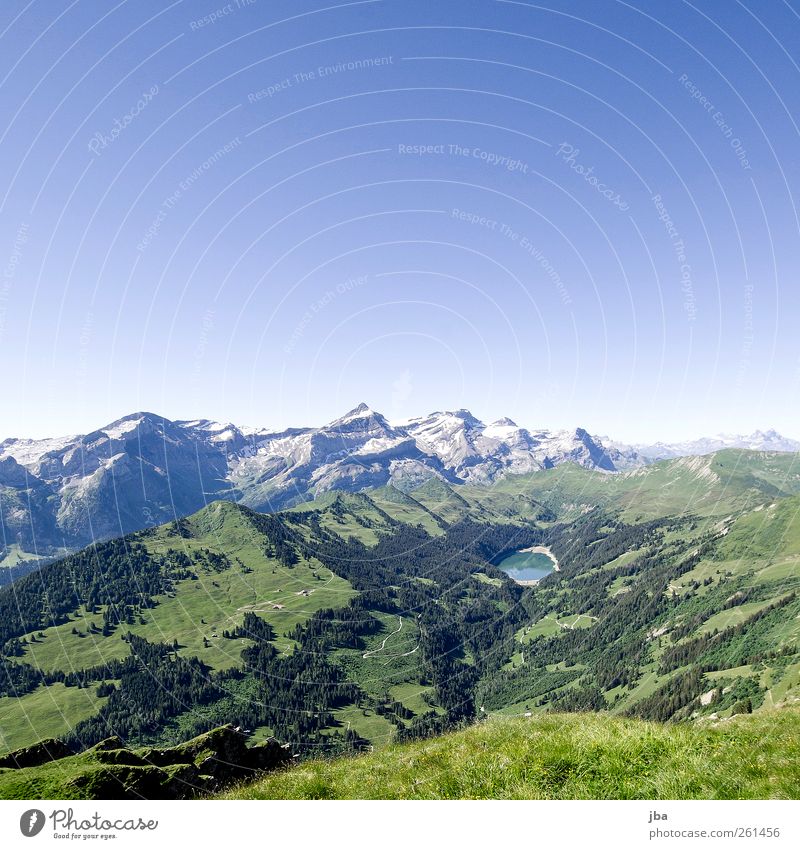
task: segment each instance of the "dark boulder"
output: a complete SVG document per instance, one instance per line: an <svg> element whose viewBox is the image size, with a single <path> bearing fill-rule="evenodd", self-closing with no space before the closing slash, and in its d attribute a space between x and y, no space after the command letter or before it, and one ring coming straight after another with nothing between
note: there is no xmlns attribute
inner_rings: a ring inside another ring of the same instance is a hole
<svg viewBox="0 0 800 849"><path fill-rule="evenodd" d="M56 739L47 739L38 743L12 752L0 758L0 768L6 768L17 769L38 766L73 755L75 753L67 745Z"/></svg>
<svg viewBox="0 0 800 849"><path fill-rule="evenodd" d="M293 757L288 748L271 739L251 747L247 746L247 735L228 724L212 730L185 743L171 748L128 749L118 737L111 737L76 755L58 740L49 740L0 758L0 798L35 798L43 782L57 781L58 788L54 798L111 800L136 799L179 799L203 796L289 763ZM47 765L57 759L61 761L58 767Z"/></svg>

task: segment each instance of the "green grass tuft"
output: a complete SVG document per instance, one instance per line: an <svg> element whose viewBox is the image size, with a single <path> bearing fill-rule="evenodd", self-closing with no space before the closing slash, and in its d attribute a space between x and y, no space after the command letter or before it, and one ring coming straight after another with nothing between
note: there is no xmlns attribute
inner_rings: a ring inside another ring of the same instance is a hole
<svg viewBox="0 0 800 849"><path fill-rule="evenodd" d="M658 724L600 714L552 714L510 719L495 717L476 726L437 738L405 744L396 744L367 755L304 763L227 793L223 798L238 799L795 799L800 796L800 708L788 707L712 724Z"/></svg>

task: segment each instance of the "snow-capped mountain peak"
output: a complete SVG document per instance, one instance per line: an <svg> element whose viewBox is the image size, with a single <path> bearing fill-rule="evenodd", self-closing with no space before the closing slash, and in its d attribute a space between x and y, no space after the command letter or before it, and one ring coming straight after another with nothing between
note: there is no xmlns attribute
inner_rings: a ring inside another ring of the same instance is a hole
<svg viewBox="0 0 800 849"><path fill-rule="evenodd" d="M373 418L377 417L383 419L382 415L374 410L366 403L362 402L342 416L329 423L325 428L332 429L339 425L354 421Z"/></svg>
<svg viewBox="0 0 800 849"><path fill-rule="evenodd" d="M125 417L110 424L100 430L110 439L123 439L127 435L132 433L141 425L144 420L143 414L136 414Z"/></svg>
<svg viewBox="0 0 800 849"><path fill-rule="evenodd" d="M320 433L337 434L358 438L358 434L372 438L379 435L395 437L399 436L401 432L394 428L382 414L374 410L363 402L354 409L320 429Z"/></svg>
<svg viewBox="0 0 800 849"><path fill-rule="evenodd" d="M467 410L443 411L391 425L384 416L366 404L361 404L325 426L289 428L279 432L204 419L172 421L148 412L133 413L86 435L41 440L8 439L0 444L0 495L11 507L0 516L5 541L16 541L30 552L34 540L40 550L63 545L77 547L95 539L118 535L194 512L215 498L234 499L258 510L273 510L306 500L330 488L357 491L389 484L408 489L434 477L452 483L488 484L506 475L534 472L569 462L609 473L636 468L657 459L710 453L722 448L739 447L765 451L800 451L800 444L772 430L756 431L748 436L724 435L688 443L628 446L590 435L584 428L556 431L527 429L504 417L487 425Z"/></svg>

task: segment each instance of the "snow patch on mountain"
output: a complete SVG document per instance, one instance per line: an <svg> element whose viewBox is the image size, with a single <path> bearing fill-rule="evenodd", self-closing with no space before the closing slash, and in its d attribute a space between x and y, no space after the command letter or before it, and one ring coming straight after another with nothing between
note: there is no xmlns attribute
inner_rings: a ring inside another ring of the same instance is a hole
<svg viewBox="0 0 800 849"><path fill-rule="evenodd" d="M121 440L128 434L132 433L140 427L143 421L143 417L131 417L121 419L114 423L103 428L101 432L111 439Z"/></svg>
<svg viewBox="0 0 800 849"><path fill-rule="evenodd" d="M428 482L490 484L510 474L527 474L570 462L605 473L646 471L655 459L702 455L730 446L766 451L799 451L800 444L773 431L758 431L746 437L722 436L690 443L631 446L591 435L585 429L564 430L528 429L505 417L487 425L467 410L440 411L406 421L392 423L365 403L321 427L298 427L277 431L203 419L172 421L145 411L132 414L86 435L41 440L8 439L0 444L0 491L9 507L2 517L5 540L29 543L34 528L37 547L80 546L95 539L118 535L189 514L218 498L236 500L258 510L276 510L332 490L358 491L390 484L406 492ZM685 471L702 477L713 473L708 465L695 459L685 461ZM21 505L27 505L27 518L15 519Z"/></svg>

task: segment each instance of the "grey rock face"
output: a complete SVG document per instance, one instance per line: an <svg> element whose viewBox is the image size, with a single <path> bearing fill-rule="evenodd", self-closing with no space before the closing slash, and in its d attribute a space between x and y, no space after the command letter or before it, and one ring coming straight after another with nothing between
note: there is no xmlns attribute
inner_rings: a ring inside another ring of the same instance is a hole
<svg viewBox="0 0 800 849"><path fill-rule="evenodd" d="M643 464L636 452L607 446L581 428L571 431L526 430L505 417L487 426L466 410L439 412L401 424L393 424L363 403L340 418L318 428L291 428L283 431L249 430L208 420L174 421L146 412L128 415L87 435L41 440L9 439L0 444L0 493L4 544L0 557L13 545L44 556L175 519L196 511L212 500L233 499L261 512L283 508L331 490L359 491L391 483L399 489L410 488L432 478L452 483L489 484L505 475L533 472L567 462L610 472Z"/></svg>

